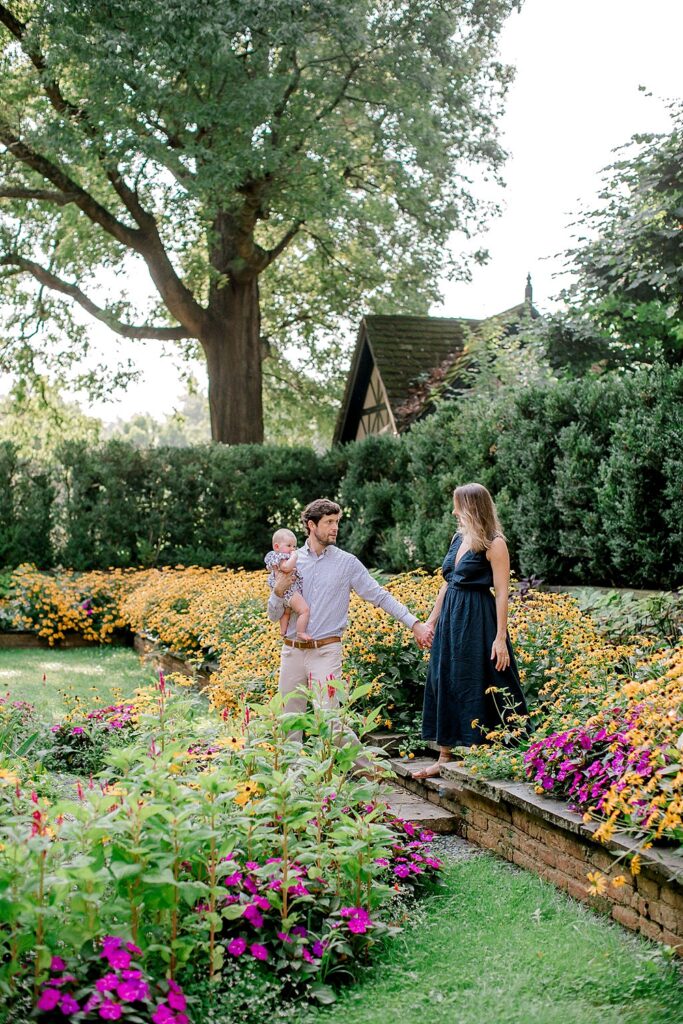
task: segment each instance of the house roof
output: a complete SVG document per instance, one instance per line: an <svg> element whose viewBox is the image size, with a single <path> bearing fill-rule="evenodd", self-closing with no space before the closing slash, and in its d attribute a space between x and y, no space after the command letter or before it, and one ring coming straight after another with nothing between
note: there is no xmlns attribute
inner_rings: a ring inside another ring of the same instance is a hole
<svg viewBox="0 0 683 1024"><path fill-rule="evenodd" d="M362 319L347 383L334 434L334 441L343 443L356 437L363 404L373 366L376 365L386 390L392 417L399 431L404 429L429 406L428 390L429 380L438 368L461 352L467 332L485 322L498 321L512 329L526 315L539 316L529 300L485 320L412 316L368 315ZM416 389L425 393L421 408L416 411ZM412 411L407 413L408 404Z"/></svg>

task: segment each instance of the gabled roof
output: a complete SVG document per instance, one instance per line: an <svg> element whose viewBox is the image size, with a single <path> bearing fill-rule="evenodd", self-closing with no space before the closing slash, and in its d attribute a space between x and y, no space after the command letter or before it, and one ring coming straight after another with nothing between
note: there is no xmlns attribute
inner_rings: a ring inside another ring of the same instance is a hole
<svg viewBox="0 0 683 1024"><path fill-rule="evenodd" d="M467 333L485 322L498 321L514 331L517 323L526 316L538 317L538 313L528 300L484 321L471 319L410 316L367 315L361 321L355 350L333 440L342 443L355 439L373 366L376 365L387 393L392 420L400 432L418 417L414 411L409 415L395 415L408 401L414 406L416 388L427 383L434 372L447 361L461 352ZM426 395L424 404L425 410L429 403Z"/></svg>

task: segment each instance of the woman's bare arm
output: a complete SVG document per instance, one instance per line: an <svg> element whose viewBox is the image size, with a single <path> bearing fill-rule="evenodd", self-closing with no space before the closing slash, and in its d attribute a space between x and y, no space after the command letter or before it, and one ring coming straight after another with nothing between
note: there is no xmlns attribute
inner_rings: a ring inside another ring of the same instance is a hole
<svg viewBox="0 0 683 1024"><path fill-rule="evenodd" d="M508 596L510 573L510 564L508 548L502 537L496 537L487 552L487 557L492 567L495 594L497 625L497 632L491 651L491 660L495 660L495 670L502 671L509 667L510 661L509 653L507 648Z"/></svg>
<svg viewBox="0 0 683 1024"><path fill-rule="evenodd" d="M435 628L440 616L440 614L448 584L444 583L440 589L431 613L426 621L426 625Z"/></svg>

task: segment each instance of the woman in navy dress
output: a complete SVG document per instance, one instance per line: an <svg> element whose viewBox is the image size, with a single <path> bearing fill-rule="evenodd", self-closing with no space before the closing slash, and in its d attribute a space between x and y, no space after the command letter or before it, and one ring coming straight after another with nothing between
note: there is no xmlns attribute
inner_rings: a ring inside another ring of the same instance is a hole
<svg viewBox="0 0 683 1024"><path fill-rule="evenodd" d="M436 741L440 749L439 759L432 765L413 774L417 779L439 775L441 765L450 761L453 747L474 746L486 742L486 735L514 715L525 716L527 709L507 628L510 566L507 546L492 498L487 489L480 484L472 483L455 488L453 499L458 528L442 566L444 581L427 624L434 629L429 669L425 688L422 733L423 740Z"/></svg>

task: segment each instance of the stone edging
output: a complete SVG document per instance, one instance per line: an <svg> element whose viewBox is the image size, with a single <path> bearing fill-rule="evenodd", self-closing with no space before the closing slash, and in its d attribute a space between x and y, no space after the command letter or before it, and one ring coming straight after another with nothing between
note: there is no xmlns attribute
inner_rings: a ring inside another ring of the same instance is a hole
<svg viewBox="0 0 683 1024"><path fill-rule="evenodd" d="M546 879L575 898L609 914L617 922L652 939L671 946L683 957L683 856L664 848L648 850L642 857L641 872L631 876L627 855L636 851L637 845L624 836L613 840L606 846L593 839L596 823L584 823L581 816L570 811L563 802L537 795L528 783L479 779L463 768L453 765L444 770L444 777L420 781L412 779L411 774L423 761L404 762L395 760L391 763L402 786L453 813L458 820L458 833L474 843ZM600 871L608 881L605 893L599 896L590 896L586 876L589 871ZM627 880L620 888L612 885L611 880L620 874Z"/></svg>

